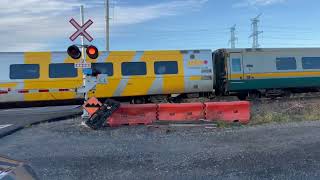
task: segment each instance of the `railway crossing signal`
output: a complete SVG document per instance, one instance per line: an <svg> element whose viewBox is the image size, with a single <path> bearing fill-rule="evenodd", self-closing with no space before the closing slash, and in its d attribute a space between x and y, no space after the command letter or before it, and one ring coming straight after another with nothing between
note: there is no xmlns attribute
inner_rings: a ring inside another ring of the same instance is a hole
<svg viewBox="0 0 320 180"><path fill-rule="evenodd" d="M88 99L88 94L91 90L95 89L97 84L105 84L108 82L106 81L107 75L105 74L100 74L96 76L93 76L93 70L90 61L88 64L86 61L87 56L92 59L97 59L99 55L99 51L95 46L91 45L86 45L84 42L84 37L90 42L94 40L86 30L93 24L93 21L89 19L88 21L84 23L84 7L80 6L81 25L72 18L69 22L78 30L69 37L70 41L75 41L81 35L81 45L71 45L67 51L69 56L74 59L79 59L81 58L80 62L74 64L74 67L82 69L83 75L83 81L82 86L76 89L76 93L84 94L85 101L89 100ZM83 111L82 118L90 118L88 113L84 108ZM81 47L81 52L80 50Z"/></svg>
<svg viewBox="0 0 320 180"><path fill-rule="evenodd" d="M82 53L81 52L79 48L75 45L72 45L68 48L67 52L70 57L74 59L78 59L81 58Z"/></svg>
<svg viewBox="0 0 320 180"><path fill-rule="evenodd" d="M69 56L73 59L77 60L77 59L81 58L82 54L78 46L76 45L70 45L72 46L68 47L67 52ZM87 54L89 58L93 59L97 59L99 55L99 51L98 51L97 47L96 47L92 45L86 46L88 45L85 45L82 47L86 49L86 54Z"/></svg>
<svg viewBox="0 0 320 180"><path fill-rule="evenodd" d="M93 39L90 35L90 34L86 32L86 29L90 27L93 23L93 21L89 19L86 23L81 26L72 18L69 22L78 30L71 36L70 35L70 40L73 41L76 39L77 39L77 37L81 35L86 38L90 43Z"/></svg>
<svg viewBox="0 0 320 180"><path fill-rule="evenodd" d="M98 49L95 46L91 45L86 45L83 43L83 39L82 38L82 43L80 46L82 49L82 53L80 50L78 46L77 45L73 45L68 48L68 52L67 50L69 56L74 59L78 59L82 57L83 59L82 65L79 65L75 67L77 68L81 68L81 67L85 68L89 68L89 67L85 61L85 57L87 54L89 58L93 59L97 59L99 55ZM89 19L86 23L83 24L83 16L82 19L82 25L80 25L72 18L69 22L78 30L73 34L71 35L69 39L72 41L76 40L79 36L81 36L85 38L86 38L90 43L93 39L87 31L86 33L86 29L90 27L93 23L93 21ZM87 49L86 50L86 51L83 50Z"/></svg>

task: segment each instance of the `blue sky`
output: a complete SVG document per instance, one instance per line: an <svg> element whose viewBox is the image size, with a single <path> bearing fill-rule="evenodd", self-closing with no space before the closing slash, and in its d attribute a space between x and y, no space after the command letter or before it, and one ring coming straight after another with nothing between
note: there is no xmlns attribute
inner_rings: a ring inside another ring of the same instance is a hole
<svg viewBox="0 0 320 180"><path fill-rule="evenodd" d="M319 11L320 1L316 0L202 0L110 0L112 5L111 14L111 50L143 50L166 49L214 49L231 47L228 43L230 36L229 28L236 23L238 40L236 47L242 48L251 47L252 40L248 38L251 32L251 24L250 19L262 12L260 30L265 31L260 37L260 47L320 47L320 27L319 23L320 15ZM0 27L1 51L64 51L72 42L67 38L76 30L67 22L72 18L79 19L79 5L84 3L86 19L93 19L94 25L88 30L95 40L91 42L101 50L105 49L104 8L104 0L21 0L14 2L10 0L0 0L1 4L0 11Z"/></svg>

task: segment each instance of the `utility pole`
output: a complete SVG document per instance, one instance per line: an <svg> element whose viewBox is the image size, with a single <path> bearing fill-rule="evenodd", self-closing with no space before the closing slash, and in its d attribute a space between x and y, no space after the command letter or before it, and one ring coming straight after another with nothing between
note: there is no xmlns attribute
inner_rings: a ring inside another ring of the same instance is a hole
<svg viewBox="0 0 320 180"><path fill-rule="evenodd" d="M237 38L235 32L236 34L236 25L234 25L234 26L230 28L230 34L231 32L230 36L231 34L229 42L231 44L231 48L234 49L236 45L236 41L239 39Z"/></svg>
<svg viewBox="0 0 320 180"><path fill-rule="evenodd" d="M109 14L110 16L109 7L110 7L109 0L105 0L105 11L106 15L105 13L106 27L105 26L106 30L106 51L110 51L110 19Z"/></svg>
<svg viewBox="0 0 320 180"><path fill-rule="evenodd" d="M84 41L84 37L85 36L81 35L81 43L82 49L81 47L82 51L82 62L85 63L86 59L85 52ZM85 25L84 24L84 7L82 4L80 7L80 14L81 26Z"/></svg>
<svg viewBox="0 0 320 180"><path fill-rule="evenodd" d="M259 34L263 33L263 31L259 31L258 27L258 23L261 21L259 19L262 14L259 14L258 16L252 19L251 18L252 24L251 23L252 29L252 34L248 37L251 38L252 36L253 40L252 47L253 49L258 48L260 47L259 42Z"/></svg>
<svg viewBox="0 0 320 180"><path fill-rule="evenodd" d="M86 53L84 43L84 37L85 36L81 35L81 41L82 57L82 63L86 63ZM82 5L80 6L80 10L81 26L85 25L84 24L84 6ZM86 80L87 82L87 76L84 72L83 74L83 87L85 87L87 83ZM88 113L84 108L83 111L82 118L87 118L89 117ZM84 100L86 101L84 101L85 103L88 99L88 93L85 93L84 96Z"/></svg>

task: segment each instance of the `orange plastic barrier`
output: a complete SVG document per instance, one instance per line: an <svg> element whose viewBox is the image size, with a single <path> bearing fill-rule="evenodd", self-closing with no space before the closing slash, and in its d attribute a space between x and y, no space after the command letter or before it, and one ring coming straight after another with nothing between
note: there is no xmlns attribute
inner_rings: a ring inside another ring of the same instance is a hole
<svg viewBox="0 0 320 180"><path fill-rule="evenodd" d="M180 104L159 104L158 107L158 120L163 121L197 121L205 118L204 111L204 104L202 103L184 103Z"/></svg>
<svg viewBox="0 0 320 180"><path fill-rule="evenodd" d="M249 123L250 119L250 103L246 101L238 101L234 102L215 102L205 103L205 109L206 119L209 120L219 120L229 122L233 122L238 121L241 123L245 124Z"/></svg>
<svg viewBox="0 0 320 180"><path fill-rule="evenodd" d="M102 104L97 98L93 97L91 98L84 103L83 108L88 112L89 116L92 116L102 105Z"/></svg>
<svg viewBox="0 0 320 180"><path fill-rule="evenodd" d="M155 104L145 104L137 105L125 104L121 104L120 108L113 113L108 119L107 121L109 126L114 127L120 126L123 125L137 125L141 124L145 125L150 124L157 120L157 105Z"/></svg>

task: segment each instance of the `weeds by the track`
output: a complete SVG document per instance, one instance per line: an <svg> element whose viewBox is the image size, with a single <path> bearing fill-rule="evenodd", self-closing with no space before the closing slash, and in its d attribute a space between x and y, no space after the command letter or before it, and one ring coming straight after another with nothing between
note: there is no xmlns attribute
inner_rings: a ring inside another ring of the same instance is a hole
<svg viewBox="0 0 320 180"><path fill-rule="evenodd" d="M286 100L280 100L260 101L252 102L252 116L251 120L250 125L255 125L275 122L276 123L296 122L303 121L315 121L320 120L320 98L309 99L305 99L301 98L302 99Z"/></svg>

